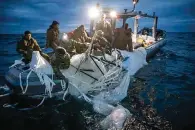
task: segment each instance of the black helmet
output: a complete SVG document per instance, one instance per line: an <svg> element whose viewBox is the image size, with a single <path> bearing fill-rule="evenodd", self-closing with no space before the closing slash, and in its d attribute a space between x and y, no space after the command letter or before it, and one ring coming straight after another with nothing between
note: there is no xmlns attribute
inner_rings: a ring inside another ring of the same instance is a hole
<svg viewBox="0 0 195 130"><path fill-rule="evenodd" d="M59 22L55 21L53 21L52 24L53 25L59 24Z"/></svg>
<svg viewBox="0 0 195 130"><path fill-rule="evenodd" d="M25 35L30 34L31 34L31 32L27 30L27 31L24 32Z"/></svg>
<svg viewBox="0 0 195 130"><path fill-rule="evenodd" d="M55 54L58 55L64 55L68 52L65 51L67 50L62 47L57 47L55 51Z"/></svg>

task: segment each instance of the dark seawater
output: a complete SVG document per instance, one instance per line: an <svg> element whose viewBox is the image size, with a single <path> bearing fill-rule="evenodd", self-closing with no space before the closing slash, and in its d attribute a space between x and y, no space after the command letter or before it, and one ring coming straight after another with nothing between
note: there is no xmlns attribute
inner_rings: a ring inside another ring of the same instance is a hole
<svg viewBox="0 0 195 130"><path fill-rule="evenodd" d="M195 33L167 33L167 43L148 63L148 65L141 69L136 75L128 92L128 96L123 100L121 104L128 109L135 115L139 117L138 110L144 109L149 106L155 109L158 115L165 120L170 122L174 130L180 130L195 129L194 121L195 123ZM26 130L44 129L51 130L68 130L97 129L99 128L98 123L105 117L94 113L90 105L81 101L77 101L69 96L66 102L55 99L50 99L44 102L44 104L38 108L30 111L21 111L11 108L4 108L2 104L8 103L12 103L12 99L17 97L5 97L0 99L0 130L11 130L9 129ZM21 57L15 52L16 42L22 35L0 35L0 86L4 86L5 82L4 75L7 70L8 72L8 67L13 64L14 60ZM21 100L17 98L17 102L20 101L21 107L29 107L37 104L41 101L33 101L21 98ZM44 47L45 41L45 34L34 34L33 37L36 38L41 47ZM140 102L135 104L132 106L133 102ZM142 107L138 107L141 102Z"/></svg>

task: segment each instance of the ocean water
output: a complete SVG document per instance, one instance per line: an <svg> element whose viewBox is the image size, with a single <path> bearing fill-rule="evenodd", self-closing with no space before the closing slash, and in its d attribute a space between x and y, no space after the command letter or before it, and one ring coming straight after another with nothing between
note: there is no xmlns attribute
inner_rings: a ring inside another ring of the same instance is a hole
<svg viewBox="0 0 195 130"><path fill-rule="evenodd" d="M147 108L152 108L159 117L170 124L174 130L180 130L195 129L195 81L195 33L167 33L167 43L153 58L149 60L147 65L138 72L135 76L131 86L128 92L128 96L120 103L128 109L142 121L146 120L143 115L140 114L140 111L147 110ZM0 98L0 130L7 130L11 129L26 130L42 129L53 130L64 130L99 129L98 123L105 117L98 114L94 113L90 105L81 101L77 101L70 97L65 101L60 101L56 99L50 99L44 102L44 104L38 108L28 111L21 111L11 108L4 108L3 104L13 102L10 97ZM12 65L15 59L19 59L20 57L15 50L16 48L16 41L20 39L21 35L0 35L0 86L5 85L4 75L10 65ZM29 99L17 98L17 102L20 101L21 107L28 107L40 103L37 101L33 101ZM45 34L33 34L33 37L36 38L41 47L43 48L45 43ZM160 129L155 126L155 122L150 123L151 129ZM161 123L162 128L163 130L163 123Z"/></svg>

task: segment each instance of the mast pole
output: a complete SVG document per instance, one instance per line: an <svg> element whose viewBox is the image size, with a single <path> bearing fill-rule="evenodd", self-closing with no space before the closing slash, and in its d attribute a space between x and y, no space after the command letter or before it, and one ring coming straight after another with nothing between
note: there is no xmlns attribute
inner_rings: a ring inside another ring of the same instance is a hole
<svg viewBox="0 0 195 130"><path fill-rule="evenodd" d="M94 24L94 20L91 20L90 25L90 36L93 36L93 30Z"/></svg>
<svg viewBox="0 0 195 130"><path fill-rule="evenodd" d="M137 42L137 38L138 28L138 20L135 16L134 19L135 17L134 22L134 28L135 40L135 44Z"/></svg>
<svg viewBox="0 0 195 130"><path fill-rule="evenodd" d="M154 23L152 31L153 29L153 37L156 41L157 40L156 37L156 33L158 21L158 17L156 15L155 17L155 12L153 13L154 19Z"/></svg>

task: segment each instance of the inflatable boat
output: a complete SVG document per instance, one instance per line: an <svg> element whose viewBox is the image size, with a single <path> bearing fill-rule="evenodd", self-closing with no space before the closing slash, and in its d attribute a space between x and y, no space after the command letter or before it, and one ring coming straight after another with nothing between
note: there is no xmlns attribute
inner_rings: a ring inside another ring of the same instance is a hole
<svg viewBox="0 0 195 130"><path fill-rule="evenodd" d="M19 64L12 67L11 67L7 73L6 72L5 78L9 87L15 91L15 92L23 94L22 93L20 85L21 86L27 86L27 82L28 83L28 91L24 94L29 96L36 95L40 95L45 93L45 86L43 85L42 84L37 76L37 74L33 72L31 74L27 81L27 79L26 79L28 75L30 70L27 69L29 69L29 65ZM145 48L147 55L147 59L151 58L153 56L157 53L160 48L164 46L166 42L165 39L159 39L161 40L157 41L154 43ZM61 83L60 79L57 79L54 74L53 76L53 80L56 85L53 88L53 93L62 91L61 84ZM52 75L49 75L50 79L52 76ZM20 76L21 72L22 74L20 78ZM137 50L139 48L138 46ZM113 63L114 65L114 62Z"/></svg>
<svg viewBox="0 0 195 130"><path fill-rule="evenodd" d="M123 28L126 21L129 18L134 18L135 22L134 23L134 32L132 35L132 39L134 48L134 52L131 52L132 55L142 48L143 48L146 53L146 57L144 60L148 59L155 55L158 51L160 49L164 46L166 42L165 37L166 39L166 32L162 30L157 29L157 23L158 17L154 15L150 16L151 15L144 14L141 12L128 12L125 9L125 13L117 14L117 18L116 20L116 17L112 15L111 16L107 15L107 19L111 18L111 21L113 29L115 29L116 23L117 19L122 19L123 19ZM30 73L31 70L29 70L30 66L22 63L15 63L18 65L13 65L5 75L5 78L9 87L14 90L15 93L30 96L40 95L44 95L46 90L45 84L42 83L36 73L33 71ZM154 25L152 29L146 28L144 28L138 32L138 19L141 17L145 17L154 18ZM61 79L56 78L54 74L53 73L51 74L47 74L48 78L52 79L53 80L52 93L57 93L63 91L62 84L64 84ZM109 64L116 65L116 61L105 59L105 56L101 57L90 55L92 61L97 65L95 60L100 61L105 64ZM71 67L76 69L77 70L75 73L79 70L79 72L87 76L91 79L98 81L98 77L91 76L89 73L90 69L85 69L81 70L78 66L73 65L78 63L71 63ZM92 20L90 27L90 34L94 34L93 25L94 27L94 20ZM100 68L99 70L103 73L101 69ZM28 90L24 92L23 90ZM103 58L104 62L102 60ZM65 74L66 76L66 71Z"/></svg>

